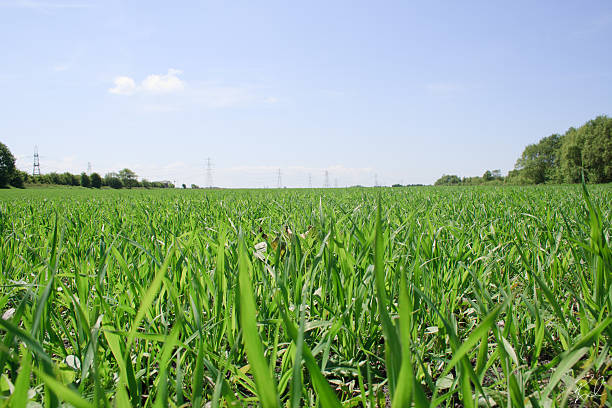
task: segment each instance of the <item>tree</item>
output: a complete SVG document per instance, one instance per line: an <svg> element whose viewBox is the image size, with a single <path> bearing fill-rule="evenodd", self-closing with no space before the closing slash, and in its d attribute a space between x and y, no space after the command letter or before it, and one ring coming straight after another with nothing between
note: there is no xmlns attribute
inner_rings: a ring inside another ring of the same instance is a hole
<svg viewBox="0 0 612 408"><path fill-rule="evenodd" d="M587 182L603 183L612 181L612 119L605 116L600 116L576 129L572 127L566 132L561 149L559 172L561 180L570 183L580 182L583 171Z"/></svg>
<svg viewBox="0 0 612 408"><path fill-rule="evenodd" d="M507 176L505 180L507 184L524 184L525 180L521 177L521 173L519 170L515 169L509 171Z"/></svg>
<svg viewBox="0 0 612 408"><path fill-rule="evenodd" d="M50 184L62 184L61 182L61 178L59 174L55 172L51 172L53 173L49 173L48 176Z"/></svg>
<svg viewBox="0 0 612 408"><path fill-rule="evenodd" d="M580 182L582 170L582 147L584 143L584 138L583 131L579 131L574 128L570 128L566 133L564 137L564 143L562 144L560 156L560 180L569 183L575 183Z"/></svg>
<svg viewBox="0 0 612 408"><path fill-rule="evenodd" d="M15 163L15 159L10 151L7 146L0 142L0 188L4 188L8 186L16 170Z"/></svg>
<svg viewBox="0 0 612 408"><path fill-rule="evenodd" d="M138 186L137 175L131 170L127 168L125 168L118 172L118 177L122 182L125 187L129 188L136 187Z"/></svg>
<svg viewBox="0 0 612 408"><path fill-rule="evenodd" d="M442 177L437 180L434 184L435 185L457 185L461 184L461 179L456 175L443 175Z"/></svg>
<svg viewBox="0 0 612 408"><path fill-rule="evenodd" d="M91 180L89 176L84 172L82 172L80 178L81 176L81 186L87 188L91 187Z"/></svg>
<svg viewBox="0 0 612 408"><path fill-rule="evenodd" d="M93 172L95 173L92 173L90 179L92 188L101 188L102 184L102 180L101 176L97 173Z"/></svg>
<svg viewBox="0 0 612 408"><path fill-rule="evenodd" d="M541 140L536 144L528 145L524 150L521 157L516 161L515 169L520 170L521 174L529 183L538 184L550 181L556 181L560 156L560 149L562 141L562 135L554 134Z"/></svg>
<svg viewBox="0 0 612 408"><path fill-rule="evenodd" d="M582 156L584 168L589 181L597 183L606 183L612 181L612 119L605 116L600 116L595 119L586 123L583 127L585 132L584 144L582 148Z"/></svg>
<svg viewBox="0 0 612 408"><path fill-rule="evenodd" d="M106 180L108 186L109 186L114 189L121 189L123 186L122 180L116 177L111 177Z"/></svg>
<svg viewBox="0 0 612 408"><path fill-rule="evenodd" d="M24 172L19 170L15 170L12 176L10 181L10 185L17 188L25 188L24 182L25 183L28 179L28 174Z"/></svg>

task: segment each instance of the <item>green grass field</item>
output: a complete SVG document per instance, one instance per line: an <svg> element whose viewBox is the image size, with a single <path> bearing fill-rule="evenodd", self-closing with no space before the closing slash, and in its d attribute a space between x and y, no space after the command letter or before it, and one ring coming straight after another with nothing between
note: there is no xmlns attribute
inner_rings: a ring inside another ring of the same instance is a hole
<svg viewBox="0 0 612 408"><path fill-rule="evenodd" d="M388 406L612 406L612 258L609 245L612 217L612 187L590 185L587 197L580 186L345 189L339 190L132 190L41 189L0 191L0 406L97 406L242 406L285 407Z"/></svg>

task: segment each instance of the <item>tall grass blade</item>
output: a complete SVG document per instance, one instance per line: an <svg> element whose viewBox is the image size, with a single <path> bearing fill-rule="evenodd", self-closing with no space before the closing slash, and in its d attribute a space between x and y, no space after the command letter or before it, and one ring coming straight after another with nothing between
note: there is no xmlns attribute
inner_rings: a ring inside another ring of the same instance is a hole
<svg viewBox="0 0 612 408"><path fill-rule="evenodd" d="M271 375L269 367L263 352L263 346L260 339L257 327L257 319L256 308L251 281L252 277L251 270L251 265L249 260L243 235L240 232L238 252L239 272L240 302L240 322L242 331L242 335L249 362L252 368L258 395L261 405L265 408L280 407L280 402L277 394L275 382Z"/></svg>

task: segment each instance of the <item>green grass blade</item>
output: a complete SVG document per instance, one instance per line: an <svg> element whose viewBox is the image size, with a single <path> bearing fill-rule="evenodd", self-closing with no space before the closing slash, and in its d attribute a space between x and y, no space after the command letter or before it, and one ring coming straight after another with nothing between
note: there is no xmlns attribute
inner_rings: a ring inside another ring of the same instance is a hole
<svg viewBox="0 0 612 408"><path fill-rule="evenodd" d="M201 337L198 342L198 351L196 355L196 363L193 374L192 381L192 402L194 406L200 406L202 401L203 395L204 366L204 342Z"/></svg>
<svg viewBox="0 0 612 408"><path fill-rule="evenodd" d="M280 402L277 395L276 386L264 354L262 345L257 327L257 318L255 300L253 295L251 267L244 240L244 236L240 232L238 253L239 265L240 309L240 322L242 331L242 335L248 358L255 380L258 395L260 402L264 408L280 407Z"/></svg>
<svg viewBox="0 0 612 408"><path fill-rule="evenodd" d="M28 402L28 392L30 388L31 358L31 354L29 350L23 346L21 347L22 357L19 372L13 393L10 399L10 406L14 408L25 408Z"/></svg>
<svg viewBox="0 0 612 408"><path fill-rule="evenodd" d="M51 376L46 374L42 371L38 371L38 375L51 390L62 400L68 403L77 408L94 408L94 405L88 401L82 398L79 394L72 390L56 379Z"/></svg>
<svg viewBox="0 0 612 408"><path fill-rule="evenodd" d="M458 349L453 352L453 357L446 367L441 376L442 377L446 376L454 366L474 348L478 342L482 340L491 329L495 323L497 317L500 313L508 304L508 298L504 303L497 306L482 320L481 324L472 331L466 340L462 343Z"/></svg>
<svg viewBox="0 0 612 408"><path fill-rule="evenodd" d="M139 309L133 322L132 327L128 335L125 352L128 353L133 342L137 330L144 317L155 298L160 288L171 261L176 250L176 246L172 246L172 248L167 255L161 268L159 268L153 280L142 299Z"/></svg>
<svg viewBox="0 0 612 408"><path fill-rule="evenodd" d="M387 309L388 304L386 288L384 261L384 244L382 231L381 212L381 199L379 195L376 216L374 247L374 266L376 289L376 294L379 314L382 322L384 338L385 338L385 353L387 372L392 397L394 393L401 364L401 348L397 332L392 322Z"/></svg>
<svg viewBox="0 0 612 408"><path fill-rule="evenodd" d="M312 379L313 385L322 407L329 408L337 408L341 407L340 402L322 373L309 347L304 343L302 353L309 373ZM279 306L279 311L284 324L285 329L293 341L297 343L298 335L298 329L289 318L287 313L282 306Z"/></svg>

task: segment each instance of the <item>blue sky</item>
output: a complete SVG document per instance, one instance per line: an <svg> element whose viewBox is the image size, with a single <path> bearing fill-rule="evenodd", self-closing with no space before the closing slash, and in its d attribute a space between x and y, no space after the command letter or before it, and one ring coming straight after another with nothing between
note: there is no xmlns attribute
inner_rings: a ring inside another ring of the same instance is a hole
<svg viewBox="0 0 612 408"><path fill-rule="evenodd" d="M42 171L86 171L88 162L101 174L126 167L151 180L167 179L182 183L206 184L205 159L212 158L214 184L227 187L276 186L279 167L284 186L301 186L322 186L326 169L331 185L372 185L376 176L380 184L432 183L444 173L471 176L492 169L511 170L525 145L612 111L612 1L417 2L395 1L259 1L205 2L62 0L0 0L0 140L11 148L21 169L31 171L33 145L39 145Z"/></svg>

